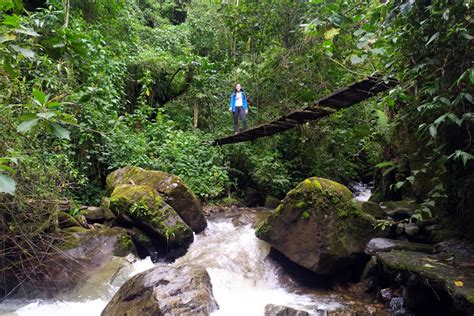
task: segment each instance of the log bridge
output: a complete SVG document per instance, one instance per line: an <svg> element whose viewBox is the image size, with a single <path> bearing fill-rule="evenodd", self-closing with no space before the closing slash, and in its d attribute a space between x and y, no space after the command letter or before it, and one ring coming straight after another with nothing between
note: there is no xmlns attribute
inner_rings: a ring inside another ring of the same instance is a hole
<svg viewBox="0 0 474 316"><path fill-rule="evenodd" d="M349 107L373 96L396 86L399 82L394 79L384 79L372 76L354 83L327 96L317 100L311 105L298 109L292 111L288 114L277 119L246 130L236 134L214 140L214 145L223 145L248 141L282 132L307 122L320 119L333 113L341 109Z"/></svg>

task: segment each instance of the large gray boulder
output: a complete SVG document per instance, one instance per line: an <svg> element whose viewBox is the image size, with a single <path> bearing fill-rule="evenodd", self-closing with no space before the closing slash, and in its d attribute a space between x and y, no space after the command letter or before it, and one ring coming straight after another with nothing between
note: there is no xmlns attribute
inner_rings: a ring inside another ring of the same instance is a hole
<svg viewBox="0 0 474 316"><path fill-rule="evenodd" d="M204 230L207 226L207 222L202 212L201 204L189 187L178 177L174 175L159 171L146 170L138 167L125 167L117 170L108 175L107 180L107 186L111 192L117 187L121 185L145 185L155 190L162 195L167 203L181 216L183 220L194 232L198 233Z"/></svg>
<svg viewBox="0 0 474 316"><path fill-rule="evenodd" d="M345 186L330 180L313 177L305 180L287 194L285 198L269 218L258 229L256 233L258 237L270 243L272 247L278 250L291 260L301 266L319 274L327 275L350 269L352 264L360 259L363 254L367 243L374 235L374 218L363 212L352 199L352 194Z"/></svg>
<svg viewBox="0 0 474 316"><path fill-rule="evenodd" d="M139 274L133 277L124 284L115 295L102 312L102 316L149 315L208 315L219 307L218 306L212 294L212 287L209 276L203 267L195 266L184 266L176 268L164 265L159 265L154 268Z"/></svg>

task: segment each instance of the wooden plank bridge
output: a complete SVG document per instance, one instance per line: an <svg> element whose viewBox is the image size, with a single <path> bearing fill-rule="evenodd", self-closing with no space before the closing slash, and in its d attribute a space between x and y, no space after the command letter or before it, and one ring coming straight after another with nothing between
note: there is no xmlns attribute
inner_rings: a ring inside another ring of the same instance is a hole
<svg viewBox="0 0 474 316"><path fill-rule="evenodd" d="M311 105L295 110L284 116L276 120L259 125L236 134L218 139L214 141L214 145L221 145L248 141L282 132L304 123L322 118L331 114L340 109L348 107L360 102L397 85L398 81L394 79L383 79L379 77L370 77L350 85L316 101Z"/></svg>

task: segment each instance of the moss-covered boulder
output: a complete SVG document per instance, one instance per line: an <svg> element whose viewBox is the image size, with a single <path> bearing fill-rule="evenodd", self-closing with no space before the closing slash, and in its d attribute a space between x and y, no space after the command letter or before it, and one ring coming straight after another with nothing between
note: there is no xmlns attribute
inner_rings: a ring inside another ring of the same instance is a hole
<svg viewBox="0 0 474 316"><path fill-rule="evenodd" d="M116 217L110 209L110 198L108 197L102 197L101 204L101 208L103 209L104 215L104 220L107 222L111 222L117 219L116 218Z"/></svg>
<svg viewBox="0 0 474 316"><path fill-rule="evenodd" d="M150 315L209 315L218 308L212 293L212 287L209 276L204 267L196 266L187 266L175 267L164 265L159 265L154 268L141 273L133 277L124 284L114 296L102 312L101 316Z"/></svg>
<svg viewBox="0 0 474 316"><path fill-rule="evenodd" d="M287 194L285 198L269 218L258 229L256 233L258 237L270 243L272 247L278 250L295 263L319 274L331 274L345 270L352 269L352 265L361 258L367 243L374 235L373 225L375 220L369 215L363 212L352 199L352 194L345 186L330 180L313 177L305 180Z"/></svg>
<svg viewBox="0 0 474 316"><path fill-rule="evenodd" d="M124 221L128 223L130 221L137 227L151 237L157 244L163 248L174 248L187 247L193 240L193 232L172 207L165 202L163 197L152 188L146 185L120 185L115 187L110 199L110 208L119 219L125 219Z"/></svg>
<svg viewBox="0 0 474 316"><path fill-rule="evenodd" d="M107 180L107 185L110 190L114 190L117 186L130 184L135 185L145 185L153 189L162 194L166 202L181 216L184 221L194 232L198 233L202 231L206 228L207 224L206 220L202 212L201 204L189 187L178 177L174 175L159 171L153 171L147 170L137 167L125 167L115 171L108 175Z"/></svg>
<svg viewBox="0 0 474 316"><path fill-rule="evenodd" d="M375 255L379 266L380 280L391 280L391 286L399 285L406 307L419 315L474 315L474 271L473 267L474 257L474 245L460 242L449 242L441 248L439 254L429 254L413 251L393 250L389 252L380 252Z"/></svg>

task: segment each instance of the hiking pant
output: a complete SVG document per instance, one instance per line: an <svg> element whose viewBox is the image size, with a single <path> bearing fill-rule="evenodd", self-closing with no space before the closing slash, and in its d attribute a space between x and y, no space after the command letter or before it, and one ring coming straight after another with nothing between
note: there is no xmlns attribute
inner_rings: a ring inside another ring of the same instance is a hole
<svg viewBox="0 0 474 316"><path fill-rule="evenodd" d="M247 129L246 118L246 114L245 110L243 106L238 106L240 107L235 107L234 116L234 130L235 132L239 132L239 128L238 119L240 115L243 127L242 131Z"/></svg>

